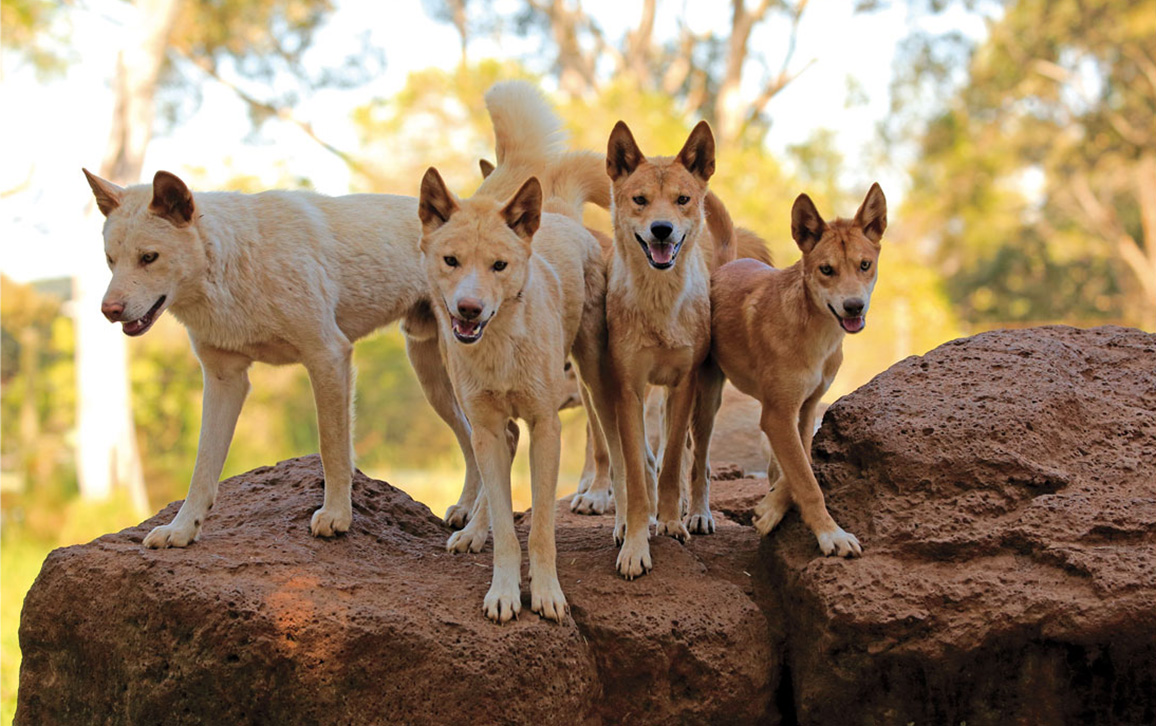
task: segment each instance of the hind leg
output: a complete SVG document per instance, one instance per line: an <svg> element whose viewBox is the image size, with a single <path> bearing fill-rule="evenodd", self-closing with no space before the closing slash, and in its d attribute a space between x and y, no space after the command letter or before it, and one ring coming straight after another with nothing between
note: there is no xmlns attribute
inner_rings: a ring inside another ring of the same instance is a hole
<svg viewBox="0 0 1156 726"><path fill-rule="evenodd" d="M690 479L690 505L686 522L688 530L693 534L712 534L715 530L715 524L709 505L710 468L709 451L715 418L720 405L725 378L720 370L709 357L700 372L692 423L693 449L693 460Z"/></svg>
<svg viewBox="0 0 1156 726"><path fill-rule="evenodd" d="M580 514L601 514L611 511L614 506L610 468L610 455L605 432L595 409L587 386L580 383L581 396L588 416L586 457L582 477L578 492L571 501L571 510Z"/></svg>

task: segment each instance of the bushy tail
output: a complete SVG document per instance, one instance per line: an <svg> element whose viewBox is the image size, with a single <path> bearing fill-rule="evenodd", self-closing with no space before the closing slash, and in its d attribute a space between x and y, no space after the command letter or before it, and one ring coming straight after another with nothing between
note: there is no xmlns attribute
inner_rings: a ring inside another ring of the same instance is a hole
<svg viewBox="0 0 1156 726"><path fill-rule="evenodd" d="M610 181L606 171L605 156L593 152L575 151L566 154L550 165L540 180L543 184L545 200L544 211L565 215L580 222L582 218L582 206L588 202L607 209L610 205Z"/></svg>
<svg viewBox="0 0 1156 726"><path fill-rule="evenodd" d="M566 137L562 122L536 87L525 81L505 81L493 85L485 94L485 102L494 127L497 164L493 171L486 177L476 193L493 198L503 199L513 195L529 176L542 176L549 166L564 155Z"/></svg>

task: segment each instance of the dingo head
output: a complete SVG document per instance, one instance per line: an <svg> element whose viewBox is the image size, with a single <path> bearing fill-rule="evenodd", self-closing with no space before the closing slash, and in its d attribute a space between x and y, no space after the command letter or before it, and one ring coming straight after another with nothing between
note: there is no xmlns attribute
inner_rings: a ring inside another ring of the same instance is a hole
<svg viewBox="0 0 1156 726"><path fill-rule="evenodd" d="M820 309L831 313L847 333L857 333L865 327L865 317L877 276L877 262L880 250L880 241L887 225L885 197L879 185L874 183L852 221L839 218L828 224L821 217L811 199L804 193L797 198L792 209L792 235L803 253L803 268L805 283L812 300Z"/></svg>
<svg viewBox="0 0 1156 726"><path fill-rule="evenodd" d="M421 250L435 305L449 315L452 332L457 341L468 344L480 340L485 328L505 302L519 298L528 277L532 238L540 223L543 190L536 177L530 177L506 204L487 198L477 198L461 201L455 199L436 170L431 167L422 179L419 203L419 215L423 228Z"/></svg>
<svg viewBox="0 0 1156 726"><path fill-rule="evenodd" d="M98 207L105 217L104 243L107 262L113 274L102 302L102 313L112 322L121 322L125 335L136 336L144 334L162 313L176 301L181 285L204 271L206 264L204 249L193 221L195 209L193 197L187 186L175 175L162 171L156 173L151 189L144 185L123 188L83 170L95 196Z"/></svg>
<svg viewBox="0 0 1156 726"><path fill-rule="evenodd" d="M607 171L612 181L613 217L616 235L627 247L637 242L650 266L660 271L672 268L684 246L693 246L704 220L703 200L707 192L707 183L715 168L715 144L709 125L704 120L694 128L681 151L674 157L645 158L625 123L619 120L608 141ZM640 256L626 252L620 244L619 253L626 253L627 258L641 260Z"/></svg>

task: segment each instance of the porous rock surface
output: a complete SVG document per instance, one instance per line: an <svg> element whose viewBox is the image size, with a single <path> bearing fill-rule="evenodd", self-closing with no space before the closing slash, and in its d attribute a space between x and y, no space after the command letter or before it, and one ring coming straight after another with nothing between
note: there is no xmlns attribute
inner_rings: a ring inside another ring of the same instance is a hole
<svg viewBox="0 0 1156 726"><path fill-rule="evenodd" d="M97 723L717 723L984 724L1153 723L1156 711L1156 336L1125 328L1053 328L985 333L906 360L829 408L813 448L815 470L835 519L865 543L863 559L822 559L812 536L793 513L766 539L749 527L751 508L766 491L767 480L731 479L735 470L716 463L711 499L719 532L680 544L668 538L652 538L655 571L631 583L615 576L611 517L580 517L558 506L558 571L573 613L561 626L530 614L526 579L521 619L501 627L483 619L479 606L489 584L491 547L477 555L447 555L442 546L450 531L431 512L388 484L356 476L354 529L332 541L308 536L309 515L322 501L321 465L316 456L293 460L227 480L199 541L187 550L148 551L139 544L150 528L175 516L176 503L140 526L51 554L24 604L18 724ZM524 544L528 516L518 523Z"/></svg>

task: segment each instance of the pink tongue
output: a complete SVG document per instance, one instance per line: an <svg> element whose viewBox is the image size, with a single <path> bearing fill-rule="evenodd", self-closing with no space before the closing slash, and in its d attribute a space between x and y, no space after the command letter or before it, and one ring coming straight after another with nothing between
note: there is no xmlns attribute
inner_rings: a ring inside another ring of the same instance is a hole
<svg viewBox="0 0 1156 726"><path fill-rule="evenodd" d="M665 264L670 262L673 256L674 246L670 244L656 244L652 243L648 246L653 262L660 264Z"/></svg>
<svg viewBox="0 0 1156 726"><path fill-rule="evenodd" d="M136 320L134 321L122 323L122 331L126 334L132 334L137 332L144 327L142 320Z"/></svg>
<svg viewBox="0 0 1156 726"><path fill-rule="evenodd" d="M841 318L841 324L845 331L851 333L855 333L861 331L865 326L865 318L861 316L857 317L849 318Z"/></svg>
<svg viewBox="0 0 1156 726"><path fill-rule="evenodd" d="M478 326L478 322L471 322L463 321L459 319L455 319L454 323L459 333L466 335L472 335L475 333Z"/></svg>

